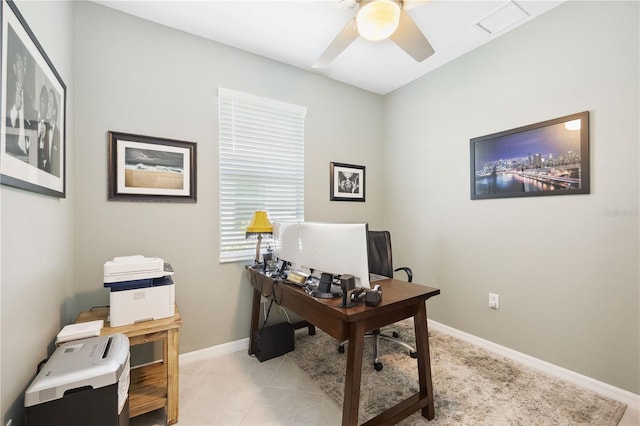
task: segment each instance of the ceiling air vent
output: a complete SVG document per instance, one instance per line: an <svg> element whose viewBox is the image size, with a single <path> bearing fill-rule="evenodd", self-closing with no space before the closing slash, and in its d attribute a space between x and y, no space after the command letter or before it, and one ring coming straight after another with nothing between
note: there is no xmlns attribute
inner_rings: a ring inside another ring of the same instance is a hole
<svg viewBox="0 0 640 426"><path fill-rule="evenodd" d="M504 4L486 16L477 21L475 25L487 33L493 35L510 27L529 17L528 13L513 1L509 1Z"/></svg>

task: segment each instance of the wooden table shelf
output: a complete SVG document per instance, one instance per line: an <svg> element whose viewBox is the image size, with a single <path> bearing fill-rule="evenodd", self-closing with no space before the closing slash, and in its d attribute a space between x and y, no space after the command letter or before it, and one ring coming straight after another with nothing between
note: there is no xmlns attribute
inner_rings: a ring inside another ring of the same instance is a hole
<svg viewBox="0 0 640 426"><path fill-rule="evenodd" d="M173 424L178 422L179 382L178 357L179 329L183 323L177 305L173 317L116 327L110 327L108 322L109 308L102 308L91 311L81 312L76 319L75 323L97 320L103 320L105 325L101 331L102 335L121 333L127 335L131 346L157 341L163 341L163 360L138 367L132 367L130 375L129 402L130 417L134 417L166 406L168 424Z"/></svg>
<svg viewBox="0 0 640 426"><path fill-rule="evenodd" d="M154 363L131 369L131 379L129 395L130 401L130 417L134 417L166 406L168 391L166 366L161 362Z"/></svg>

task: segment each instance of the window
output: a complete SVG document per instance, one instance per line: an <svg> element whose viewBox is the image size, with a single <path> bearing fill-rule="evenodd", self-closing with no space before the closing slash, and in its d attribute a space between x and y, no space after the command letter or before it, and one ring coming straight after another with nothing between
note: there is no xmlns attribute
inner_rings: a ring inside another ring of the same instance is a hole
<svg viewBox="0 0 640 426"><path fill-rule="evenodd" d="M220 239L220 263L252 259L255 254L256 240L245 238L245 229L255 210L265 210L272 221L293 222L304 221L304 120L306 108L225 89L219 87L219 175ZM270 241L266 239L262 241L264 246Z"/></svg>

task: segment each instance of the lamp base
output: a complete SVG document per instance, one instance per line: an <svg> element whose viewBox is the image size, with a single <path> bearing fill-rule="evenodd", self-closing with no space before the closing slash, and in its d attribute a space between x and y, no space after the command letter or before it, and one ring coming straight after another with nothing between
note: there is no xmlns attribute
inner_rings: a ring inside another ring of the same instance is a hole
<svg viewBox="0 0 640 426"><path fill-rule="evenodd" d="M255 255L255 259L254 259L256 264L260 264L260 250L261 246L262 236L261 234L258 234L257 238L256 251Z"/></svg>

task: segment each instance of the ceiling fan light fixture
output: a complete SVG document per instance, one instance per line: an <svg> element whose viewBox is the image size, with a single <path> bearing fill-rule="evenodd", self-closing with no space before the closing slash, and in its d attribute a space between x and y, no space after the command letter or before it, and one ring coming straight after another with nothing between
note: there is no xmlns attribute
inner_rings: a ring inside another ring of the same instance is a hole
<svg viewBox="0 0 640 426"><path fill-rule="evenodd" d="M360 36L368 40L375 41L383 40L391 36L397 29L399 24L401 8L399 2L392 0L373 0L361 6L356 16L357 29Z"/></svg>

